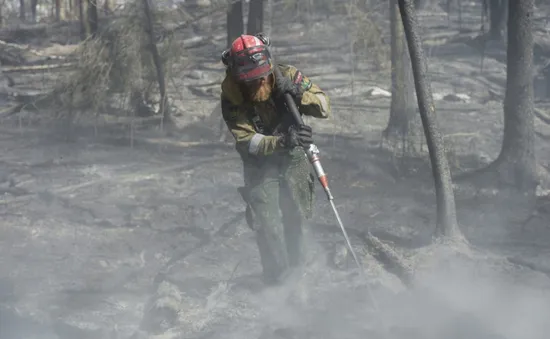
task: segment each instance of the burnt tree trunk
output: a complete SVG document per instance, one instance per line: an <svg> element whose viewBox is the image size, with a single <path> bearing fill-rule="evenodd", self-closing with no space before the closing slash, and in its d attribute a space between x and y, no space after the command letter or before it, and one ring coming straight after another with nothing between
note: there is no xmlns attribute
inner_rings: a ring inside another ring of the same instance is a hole
<svg viewBox="0 0 550 339"><path fill-rule="evenodd" d="M60 0L62 1L66 1L65 5L62 6L65 8L65 18L68 20L73 20L76 16L75 14L76 10L75 8L76 4L74 0Z"/></svg>
<svg viewBox="0 0 550 339"><path fill-rule="evenodd" d="M166 91L166 84L164 70L162 62L155 40L153 21L153 16L150 5L148 0L143 0L144 11L146 19L146 28L149 38L149 46L153 61L156 69L160 95L159 114L163 115L162 123L171 125L173 123L169 109L167 105L168 99Z"/></svg>
<svg viewBox="0 0 550 339"><path fill-rule="evenodd" d="M507 52L507 79L504 103L504 131L502 148L498 157L495 161L502 180L512 184L520 190L533 193L537 183L536 162L534 146L533 83L532 79L533 65L533 29L534 0L509 1L508 39Z"/></svg>
<svg viewBox="0 0 550 339"><path fill-rule="evenodd" d="M503 40L503 32L506 24L508 11L508 0L482 0L484 1L488 1L489 23L489 30L488 37L493 40ZM513 2L517 0L513 0Z"/></svg>
<svg viewBox="0 0 550 339"><path fill-rule="evenodd" d="M111 14L112 12L112 6L113 8L111 1L113 0L105 0L104 4L104 8L103 9L106 15L107 14Z"/></svg>
<svg viewBox="0 0 550 339"><path fill-rule="evenodd" d="M231 4L228 10L227 15L227 46L231 46L232 42L243 33L244 29L243 18L243 8L242 1L238 1L232 4Z"/></svg>
<svg viewBox="0 0 550 339"><path fill-rule="evenodd" d="M87 32L87 36L94 36L97 34L98 30L98 15L97 0L87 0L87 5L86 18L88 22L89 31Z"/></svg>
<svg viewBox="0 0 550 339"><path fill-rule="evenodd" d="M55 0L55 20L57 21L61 21L62 19L62 12L63 14L61 7L62 0Z"/></svg>
<svg viewBox="0 0 550 339"><path fill-rule="evenodd" d="M416 105L414 99L414 84L410 58L406 42L397 0L390 0L391 50L391 70L392 92L389 121L387 126L383 133L384 137L390 139L399 139L403 140L403 148L408 139L410 130L411 131L416 113Z"/></svg>
<svg viewBox="0 0 550 339"><path fill-rule="evenodd" d="M36 23L37 15L37 0L31 0L31 21L34 23Z"/></svg>
<svg viewBox="0 0 550 339"><path fill-rule="evenodd" d="M247 27L247 34L252 35L263 32L264 28L264 0L250 0Z"/></svg>
<svg viewBox="0 0 550 339"><path fill-rule="evenodd" d="M80 13L80 4L82 0L68 0L69 4L69 12L67 16L69 18L74 18L79 17Z"/></svg>
<svg viewBox="0 0 550 339"><path fill-rule="evenodd" d="M427 73L427 61L424 54L419 33L419 27L413 0L398 0L399 7L412 63L417 99L430 157L435 184L437 207L437 218L436 235L459 240L463 239L457 220L454 194L451 175L445 152L444 142L438 127L430 82Z"/></svg>
<svg viewBox="0 0 550 339"><path fill-rule="evenodd" d="M25 1L23 0L19 0L19 18L21 21L25 21Z"/></svg>
<svg viewBox="0 0 550 339"><path fill-rule="evenodd" d="M78 2L79 17L80 27L80 34L81 40L85 40L87 37L90 30L89 24L86 13L87 13L87 0L77 0Z"/></svg>

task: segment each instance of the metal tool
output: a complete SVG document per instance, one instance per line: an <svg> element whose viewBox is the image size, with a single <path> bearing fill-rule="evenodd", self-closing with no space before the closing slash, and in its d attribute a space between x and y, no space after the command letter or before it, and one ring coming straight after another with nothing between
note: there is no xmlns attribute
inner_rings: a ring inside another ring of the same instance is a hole
<svg viewBox="0 0 550 339"><path fill-rule="evenodd" d="M335 215L336 219L345 239L348 248L356 264L363 279L366 280L366 275L362 266L352 246L346 230L342 222L339 214L334 202L334 198L329 187L328 178L321 164L319 154L319 150L316 145L311 144L307 150L305 150L309 161L312 165L319 181L324 190ZM297 124L304 124L302 117L291 95L285 92L284 98L287 106L294 119ZM375 309L378 309L378 307L369 285L367 285L369 296L373 303ZM274 71L275 77L282 77L282 74L276 63L274 63Z"/></svg>

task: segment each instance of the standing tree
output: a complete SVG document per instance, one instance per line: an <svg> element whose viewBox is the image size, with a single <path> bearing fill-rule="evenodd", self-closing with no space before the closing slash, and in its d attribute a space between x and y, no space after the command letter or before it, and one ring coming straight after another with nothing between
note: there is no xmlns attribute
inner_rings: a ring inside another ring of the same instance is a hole
<svg viewBox="0 0 550 339"><path fill-rule="evenodd" d="M406 42L397 0L390 0L391 47L391 62L392 66L391 70L392 92L389 121L387 126L382 135L388 139L399 140L403 140L403 149L406 145L405 142L409 140L409 133L414 125L413 123L416 113L416 106L414 100L414 84L410 58Z"/></svg>
<svg viewBox="0 0 550 339"><path fill-rule="evenodd" d="M113 7L112 0L105 0L103 9L106 15L107 14L111 14L113 9Z"/></svg>
<svg viewBox="0 0 550 339"><path fill-rule="evenodd" d="M438 127L430 82L427 73L427 61L424 54L420 37L418 32L419 28L413 0L398 0L399 7L412 63L417 99L425 135L429 151L435 185L437 208L437 217L436 236L442 236L454 240L463 240L463 236L458 226L451 174L445 152L444 142Z"/></svg>
<svg viewBox="0 0 550 339"><path fill-rule="evenodd" d="M25 12L26 14L25 7L25 1L23 0L19 0L19 18L21 21L25 21Z"/></svg>
<svg viewBox="0 0 550 339"><path fill-rule="evenodd" d="M533 83L532 79L533 67L533 30L534 0L523 0L519 1L509 1L508 8L509 13L508 26L507 65L507 78L504 105L504 132L501 152L495 161L483 171L491 173L496 172L501 183L507 183L526 193L533 193L537 183L536 162L534 146L534 126Z"/></svg>
<svg viewBox="0 0 550 339"><path fill-rule="evenodd" d="M81 40L84 40L88 38L96 35L98 30L98 16L97 5L96 0L78 0L79 6L80 30Z"/></svg>
<svg viewBox="0 0 550 339"><path fill-rule="evenodd" d="M62 0L55 0L55 20L58 21L64 20L63 19L64 12L62 9Z"/></svg>
<svg viewBox="0 0 550 339"><path fill-rule="evenodd" d="M97 0L87 0L87 15L88 25L90 29L89 33L86 34L89 36L94 36L97 34L98 30L98 15Z"/></svg>
<svg viewBox="0 0 550 339"><path fill-rule="evenodd" d="M173 125L169 108L167 104L168 100L166 89L166 84L163 64L155 40L153 20L153 14L148 0L143 0L143 7L146 20L146 30L149 40L149 48L151 52L157 75L157 79L159 87L160 97L159 112L163 117L162 124Z"/></svg>
<svg viewBox="0 0 550 339"><path fill-rule="evenodd" d="M31 0L31 21L34 23L36 23L37 17L37 7L38 1L36 0Z"/></svg>
<svg viewBox="0 0 550 339"><path fill-rule="evenodd" d="M250 0L249 5L249 9L247 27L247 34L252 35L258 33L263 32L264 28L264 0Z"/></svg>
<svg viewBox="0 0 550 339"><path fill-rule="evenodd" d="M86 18L86 12L87 4L86 0L77 0L78 2L79 17L80 29L80 36L81 40L85 40L87 38L89 30L88 24L89 24Z"/></svg>
<svg viewBox="0 0 550 339"><path fill-rule="evenodd" d="M488 9L489 19L489 26L488 38L494 40L503 40L503 32L506 24L508 11L508 0L481 0L485 2L484 6ZM517 0L514 0L510 2L517 2Z"/></svg>
<svg viewBox="0 0 550 339"><path fill-rule="evenodd" d="M239 1L232 3L228 9L227 14L227 46L230 46L233 41L242 34L244 30L243 17L243 8L242 1Z"/></svg>

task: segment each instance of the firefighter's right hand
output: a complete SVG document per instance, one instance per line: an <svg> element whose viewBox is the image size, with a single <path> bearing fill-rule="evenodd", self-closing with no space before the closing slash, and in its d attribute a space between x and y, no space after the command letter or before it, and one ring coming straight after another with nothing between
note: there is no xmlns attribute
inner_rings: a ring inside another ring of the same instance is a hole
<svg viewBox="0 0 550 339"><path fill-rule="evenodd" d="M304 147L304 149L308 149L311 144L313 144L312 129L309 125L297 125L299 126L292 125L290 126L286 135L282 136L281 141L284 148L291 149L295 147L300 146Z"/></svg>

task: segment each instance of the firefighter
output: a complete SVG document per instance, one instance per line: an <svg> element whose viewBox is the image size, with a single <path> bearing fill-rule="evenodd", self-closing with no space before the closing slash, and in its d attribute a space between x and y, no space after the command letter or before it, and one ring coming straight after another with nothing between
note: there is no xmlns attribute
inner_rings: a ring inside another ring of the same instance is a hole
<svg viewBox="0 0 550 339"><path fill-rule="evenodd" d="M242 159L244 175L244 187L238 188L246 204L246 221L255 232L262 265L264 282L268 284L280 283L295 268L304 264L305 252L303 235L304 221L311 217L314 199L314 178L310 171L310 165L304 151L313 143L311 126L305 125L295 125L284 101L283 94L290 93L302 115L325 119L330 116L331 108L328 96L305 75L294 66L282 64L273 65L269 47L269 38L261 34L254 35L242 35L234 40L230 48L222 53L222 60L226 66L225 77L221 85L221 103L223 119L235 139L237 151ZM276 78L273 67L280 67L282 78Z"/></svg>

